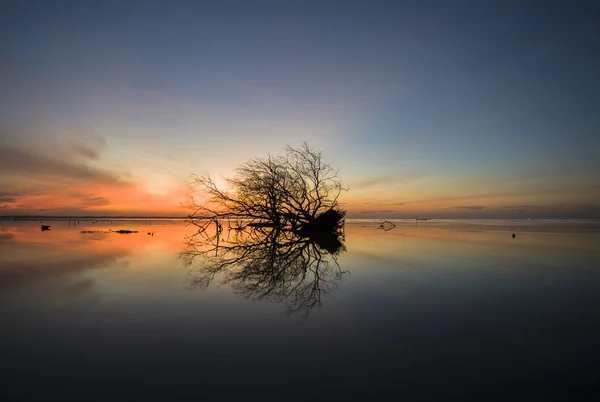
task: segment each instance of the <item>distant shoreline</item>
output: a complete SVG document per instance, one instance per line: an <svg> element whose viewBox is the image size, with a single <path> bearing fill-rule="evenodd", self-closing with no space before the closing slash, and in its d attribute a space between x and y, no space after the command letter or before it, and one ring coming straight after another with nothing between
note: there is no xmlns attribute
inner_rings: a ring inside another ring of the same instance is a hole
<svg viewBox="0 0 600 402"><path fill-rule="evenodd" d="M8 215L4 216L0 216L0 220L33 220L44 219L48 220L57 219L84 220L98 220L102 219L123 220L163 219L187 219L187 216L52 216L30 215Z"/></svg>
<svg viewBox="0 0 600 402"><path fill-rule="evenodd" d="M39 215L0 215L0 220L56 220L60 219L65 220L132 220L166 219L177 220L187 219L189 216L61 216ZM586 221L600 221L600 217L593 217L583 218L579 217L541 218L518 218L520 217L508 218L504 217L500 218L437 218L418 219L414 217L396 218L385 218L375 217L371 218L357 217L348 217L347 220L358 221L381 221L385 220L396 221L418 221L424 223L431 221L466 220L491 220L538 221L546 220L561 221L573 220Z"/></svg>

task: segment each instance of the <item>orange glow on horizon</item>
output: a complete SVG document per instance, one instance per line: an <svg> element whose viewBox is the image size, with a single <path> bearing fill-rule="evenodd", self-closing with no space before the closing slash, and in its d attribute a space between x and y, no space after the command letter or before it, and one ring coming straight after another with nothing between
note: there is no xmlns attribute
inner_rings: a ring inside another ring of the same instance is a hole
<svg viewBox="0 0 600 402"><path fill-rule="evenodd" d="M9 215L13 213L19 214L46 215L123 215L127 214L155 216L183 216L186 212L182 205L188 199L187 188L174 188L169 192L162 194L150 193L141 189L135 185L130 185L119 188L111 187L74 187L67 193L56 193L26 194L20 195L15 203L6 204L1 213Z"/></svg>

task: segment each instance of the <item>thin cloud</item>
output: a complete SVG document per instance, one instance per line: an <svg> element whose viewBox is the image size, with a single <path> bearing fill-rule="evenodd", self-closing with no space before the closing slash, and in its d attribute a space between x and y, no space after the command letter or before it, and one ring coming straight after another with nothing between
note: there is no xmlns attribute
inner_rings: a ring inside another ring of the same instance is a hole
<svg viewBox="0 0 600 402"><path fill-rule="evenodd" d="M458 206L447 208L445 209L459 209L476 210L482 210L486 208L485 206L473 205L471 206Z"/></svg>
<svg viewBox="0 0 600 402"><path fill-rule="evenodd" d="M507 209L542 209L545 207L541 206L523 205L519 205L515 206L505 206L502 208ZM558 206L562 206L562 204L560 205L556 205Z"/></svg>
<svg viewBox="0 0 600 402"><path fill-rule="evenodd" d="M10 203L18 201L17 200L16 196L17 198L19 195L19 194L11 192L0 192L0 202L6 202Z"/></svg>
<svg viewBox="0 0 600 402"><path fill-rule="evenodd" d="M59 160L45 154L28 151L12 146L0 146L0 170L2 170L4 175L46 178L50 177L97 183L97 184L120 185L129 185L117 174L112 172L91 167L80 163L76 163L66 160Z"/></svg>
<svg viewBox="0 0 600 402"><path fill-rule="evenodd" d="M351 187L354 189L359 189L366 188L378 185L378 184L387 183L391 181L391 177L377 177L375 178L371 178L363 180L353 183Z"/></svg>
<svg viewBox="0 0 600 402"><path fill-rule="evenodd" d="M379 213L391 213L396 212L398 211L387 209L383 209L385 210L364 210L358 211L358 214Z"/></svg>
<svg viewBox="0 0 600 402"><path fill-rule="evenodd" d="M415 204L423 204L435 202L441 202L464 201L475 199L481 200L486 199L495 199L507 197L529 196L550 195L554 194L575 193L579 194L588 192L591 193L600 191L600 186L595 185L593 186L589 186L573 187L569 188L565 187L559 188L541 189L519 190L500 192L492 192L468 194L455 196L433 197L429 199L414 200L405 202L406 205Z"/></svg>
<svg viewBox="0 0 600 402"><path fill-rule="evenodd" d="M83 205L88 206L105 206L111 204L110 200L108 198L101 196L97 197L90 197L83 200Z"/></svg>
<svg viewBox="0 0 600 402"><path fill-rule="evenodd" d="M389 174L373 177L368 178L351 183L350 186L353 189L363 189L383 184L389 184L391 185L401 183L405 183L415 179L421 178L425 176L425 174L421 172L405 172L403 173L397 173Z"/></svg>
<svg viewBox="0 0 600 402"><path fill-rule="evenodd" d="M98 151L89 147L82 145L80 145L75 147L75 152L80 155L88 159L95 160L96 160L100 159L100 155Z"/></svg>

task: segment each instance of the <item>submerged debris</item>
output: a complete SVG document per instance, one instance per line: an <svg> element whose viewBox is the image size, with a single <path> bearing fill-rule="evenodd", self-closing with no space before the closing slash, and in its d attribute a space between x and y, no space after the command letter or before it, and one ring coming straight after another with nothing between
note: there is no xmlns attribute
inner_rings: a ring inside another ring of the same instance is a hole
<svg viewBox="0 0 600 402"><path fill-rule="evenodd" d="M380 222L379 229L381 229L387 231L388 231L396 227L396 224L390 221L386 220L381 223Z"/></svg>
<svg viewBox="0 0 600 402"><path fill-rule="evenodd" d="M95 233L111 233L126 234L139 233L139 231L129 230L115 230L117 231L110 230L106 231L98 230L89 230L85 231L81 231L82 234Z"/></svg>

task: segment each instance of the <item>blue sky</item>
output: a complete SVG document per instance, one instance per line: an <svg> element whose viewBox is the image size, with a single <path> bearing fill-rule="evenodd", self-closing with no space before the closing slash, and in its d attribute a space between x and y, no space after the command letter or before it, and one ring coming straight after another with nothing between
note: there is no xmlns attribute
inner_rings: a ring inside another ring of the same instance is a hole
<svg viewBox="0 0 600 402"><path fill-rule="evenodd" d="M599 5L593 2L355 1L7 1L0 6L0 48L2 52L0 111L3 153L44 156L46 162L24 168L18 157L4 158L0 188L6 213L60 213L175 212L190 173L228 174L250 156L262 156L304 141L324 151L325 157L336 165L350 190L344 198L351 217L434 217L600 217L599 152L600 58ZM116 184L77 182L76 169L114 177ZM70 177L68 187L81 189L65 197L65 177ZM131 202L119 196L121 186L128 186ZM102 197L102 205L89 205L89 200Z"/></svg>

